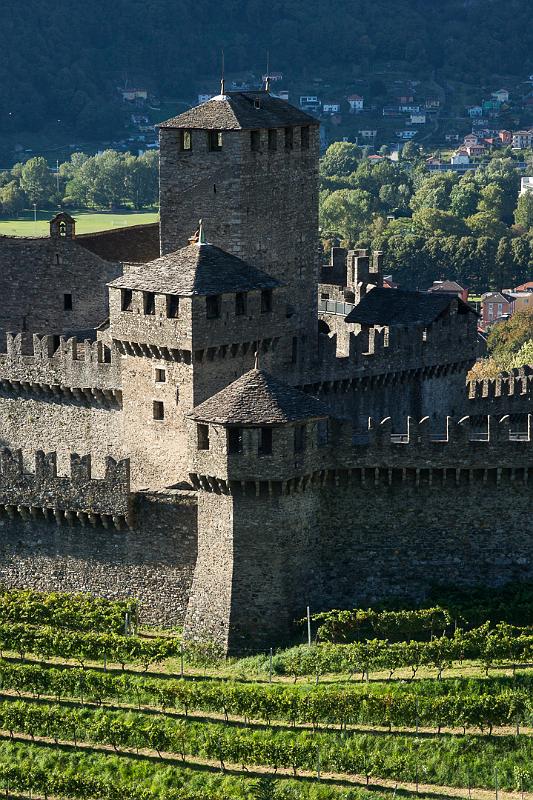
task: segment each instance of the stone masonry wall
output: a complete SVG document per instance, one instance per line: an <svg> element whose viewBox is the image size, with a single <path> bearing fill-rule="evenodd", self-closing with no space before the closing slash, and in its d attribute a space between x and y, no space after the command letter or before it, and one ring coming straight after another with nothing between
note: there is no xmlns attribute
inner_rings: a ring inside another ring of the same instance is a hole
<svg viewBox="0 0 533 800"><path fill-rule="evenodd" d="M74 240L68 239L0 237L0 271L2 278L2 302L0 306L0 334L13 330L52 334L90 330L100 324L108 315L106 283L119 276L122 271L119 264L108 262L84 248ZM65 310L64 294L71 294L72 310Z"/></svg>
<svg viewBox="0 0 533 800"><path fill-rule="evenodd" d="M0 583L14 587L29 587L43 591L87 592L113 599L132 597L140 599L140 620L145 623L171 626L183 623L196 557L196 501L194 493L164 492L135 495L133 511L138 527L132 530L118 530L101 526L71 527L44 520L26 520L0 515Z"/></svg>

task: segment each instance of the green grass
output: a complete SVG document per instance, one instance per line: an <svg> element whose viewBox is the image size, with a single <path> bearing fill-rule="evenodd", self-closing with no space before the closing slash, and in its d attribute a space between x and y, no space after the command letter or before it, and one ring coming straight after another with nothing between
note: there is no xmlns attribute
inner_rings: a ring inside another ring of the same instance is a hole
<svg viewBox="0 0 533 800"><path fill-rule="evenodd" d="M89 233L123 227L127 226L157 222L159 218L158 212L142 212L138 213L125 211L120 213L104 212L93 213L83 211L73 213L77 222L76 230L77 234ZM49 231L49 220L54 216L54 211L37 211L37 222L35 222L33 212L27 212L16 219L0 219L0 235L11 236L47 236Z"/></svg>

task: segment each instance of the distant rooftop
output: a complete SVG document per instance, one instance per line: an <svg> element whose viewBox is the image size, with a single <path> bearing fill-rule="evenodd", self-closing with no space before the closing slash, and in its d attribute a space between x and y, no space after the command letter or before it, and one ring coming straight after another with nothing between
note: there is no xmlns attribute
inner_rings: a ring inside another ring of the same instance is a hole
<svg viewBox="0 0 533 800"><path fill-rule="evenodd" d="M291 387L261 369L253 369L195 408L188 416L201 421L223 424L262 425L280 424L327 417L330 413L325 405L318 399Z"/></svg>
<svg viewBox="0 0 533 800"><path fill-rule="evenodd" d="M183 128L229 130L241 130L263 128L275 128L296 125L318 125L319 121L297 108L265 91L252 91L248 92L227 92L160 124L160 128Z"/></svg>
<svg viewBox="0 0 533 800"><path fill-rule="evenodd" d="M215 246L207 243L193 243L188 246L141 265L135 265L109 285L115 287L185 296L229 293L259 289L275 288L280 285L278 281L255 267Z"/></svg>
<svg viewBox="0 0 533 800"><path fill-rule="evenodd" d="M378 287L365 294L346 318L346 322L371 326L376 325L386 326L397 325L429 325L446 312L452 303L457 301L459 305L459 313L476 313L473 309L461 300L448 294L435 292L431 293L420 292L397 289L392 290Z"/></svg>

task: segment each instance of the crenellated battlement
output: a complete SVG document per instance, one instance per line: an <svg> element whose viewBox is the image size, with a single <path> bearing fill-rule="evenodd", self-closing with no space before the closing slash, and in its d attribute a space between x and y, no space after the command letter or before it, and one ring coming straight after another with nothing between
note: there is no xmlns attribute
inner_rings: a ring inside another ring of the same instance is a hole
<svg viewBox="0 0 533 800"><path fill-rule="evenodd" d="M0 452L0 509L12 518L17 514L24 519L40 518L53 519L59 524L102 525L106 527L114 526L118 529L132 526L129 458L117 461L110 457L106 459L104 479L94 479L92 475L90 455L70 454L70 476L57 476L57 453L35 452L35 467L32 473L24 472L22 451L3 448Z"/></svg>
<svg viewBox="0 0 533 800"><path fill-rule="evenodd" d="M6 351L0 354L0 389L14 394L29 393L47 396L60 396L64 399L73 399L86 403L99 403L107 405L121 405L120 357L115 347L108 347L101 341L88 341L80 342L74 337L30 335L23 333L8 333L6 339Z"/></svg>
<svg viewBox="0 0 533 800"><path fill-rule="evenodd" d="M533 366L523 366L502 374L495 379L486 379L468 382L468 393L469 405L472 409L471 413L528 413L532 407L533 395Z"/></svg>

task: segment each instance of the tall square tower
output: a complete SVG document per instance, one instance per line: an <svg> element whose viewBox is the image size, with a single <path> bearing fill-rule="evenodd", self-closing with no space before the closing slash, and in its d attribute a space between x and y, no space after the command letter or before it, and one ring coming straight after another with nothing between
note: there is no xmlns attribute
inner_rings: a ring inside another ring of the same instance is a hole
<svg viewBox="0 0 533 800"><path fill-rule="evenodd" d="M319 124L317 120L265 91L223 94L160 125L160 177L161 253L166 254L185 245L199 218L203 218L211 243L263 270L287 286L287 316L294 317L299 335L295 347L303 354L312 350L317 327L318 227L318 188Z"/></svg>

